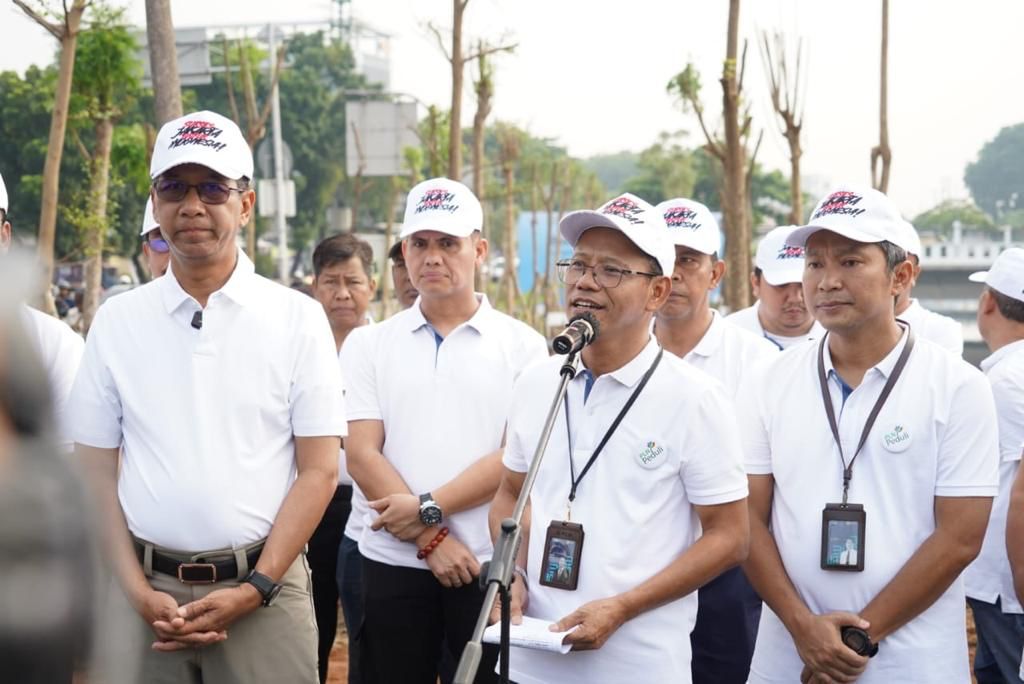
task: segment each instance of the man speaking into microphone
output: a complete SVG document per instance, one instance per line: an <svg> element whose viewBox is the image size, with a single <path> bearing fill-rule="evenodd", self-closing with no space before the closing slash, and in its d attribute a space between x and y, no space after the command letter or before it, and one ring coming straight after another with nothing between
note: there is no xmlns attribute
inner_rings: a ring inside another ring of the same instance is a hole
<svg viewBox="0 0 1024 684"><path fill-rule="evenodd" d="M572 211L561 220L560 231L575 253L556 267L565 285L569 319L585 319L595 331L581 353L583 367L571 383L531 494L531 514L523 529L527 542L520 547L511 601L513 622L520 622L523 614L550 622L554 631L573 630L564 639L573 649L568 655L513 649L510 658L512 678L520 684L583 682L596 684L629 681L690 682L690 654L688 636L696 620L696 588L746 557L749 533L745 498L747 492L732 408L717 382L661 348L650 333L652 316L670 296L674 255L661 214L639 198L626 193L594 211ZM512 514L565 359L557 357L523 370L513 391L503 476L490 511L492 535L498 535L501 520ZM579 326L564 343L586 342L587 326Z"/></svg>

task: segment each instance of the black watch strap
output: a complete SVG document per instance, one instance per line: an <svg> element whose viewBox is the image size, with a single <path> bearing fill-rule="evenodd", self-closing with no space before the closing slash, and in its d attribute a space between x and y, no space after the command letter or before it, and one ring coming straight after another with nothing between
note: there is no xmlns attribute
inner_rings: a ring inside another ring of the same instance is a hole
<svg viewBox="0 0 1024 684"><path fill-rule="evenodd" d="M870 658L875 656L878 651L878 644L871 641L870 636L866 631L860 628L851 626L845 626L841 628L841 638L844 644L859 655L866 656Z"/></svg>
<svg viewBox="0 0 1024 684"><path fill-rule="evenodd" d="M419 501L421 506L425 504L429 501L433 500L432 494L430 492L426 492L419 496Z"/></svg>
<svg viewBox="0 0 1024 684"><path fill-rule="evenodd" d="M244 577L242 581L255 587L262 597L262 605L266 607L271 605L276 598L281 589L281 585L276 583L269 577L251 569L248 574Z"/></svg>

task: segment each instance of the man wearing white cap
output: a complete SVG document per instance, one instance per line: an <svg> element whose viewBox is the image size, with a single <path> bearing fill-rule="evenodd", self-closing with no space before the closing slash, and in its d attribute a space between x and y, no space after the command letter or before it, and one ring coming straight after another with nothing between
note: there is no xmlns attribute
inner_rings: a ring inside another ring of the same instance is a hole
<svg viewBox="0 0 1024 684"><path fill-rule="evenodd" d="M793 231L789 243L806 247L804 289L811 311L828 332L819 343L803 345L776 358L744 394L739 411L750 483L751 551L744 569L765 602L749 682L822 682L969 681L964 592L959 575L980 549L993 496L998 488L996 418L991 389L980 372L896 321L893 300L913 278L904 247L895 244L900 216L886 196L870 188L842 186L826 196L813 210L808 225ZM855 563L842 552L848 548L857 548Z"/></svg>
<svg viewBox="0 0 1024 684"><path fill-rule="evenodd" d="M671 295L655 316L655 336L665 349L707 373L723 384L731 400L742 388L742 375L751 365L777 355L777 347L767 340L730 323L708 305L709 294L719 283L726 269L725 262L717 259L722 237L717 222L705 205L685 198L675 198L659 204L656 209L663 216L675 254ZM746 682L762 604L739 567L727 571L699 590L697 623L691 636L692 655L693 682Z"/></svg>
<svg viewBox="0 0 1024 684"><path fill-rule="evenodd" d="M340 353L346 383L349 431L345 446L350 474L369 500L370 514L358 546L363 558L364 619L356 640L365 682L435 683L443 647L457 660L472 632L484 598L477 586L480 563L492 554L485 507L499 484L501 451L513 382L526 365L547 357L545 341L534 329L492 308L485 296L473 292L474 273L487 256L487 241L481 237L482 211L479 201L465 185L442 177L418 183L409 193L401 235L404 257L414 287L419 291L419 303L381 323L353 330ZM487 646L477 681L493 681L497 650Z"/></svg>
<svg viewBox="0 0 1024 684"><path fill-rule="evenodd" d="M913 298L911 292L921 274L920 258L922 251L920 239L914 226L909 221L903 221L900 227L904 236L903 241L910 260L913 266L913 276L910 284L897 298L895 308L897 318L908 323L921 338L930 340L958 356L962 356L964 343L962 325L954 319L931 311L922 306L919 300Z"/></svg>
<svg viewBox="0 0 1024 684"><path fill-rule="evenodd" d="M757 301L750 307L735 312L727 316L726 320L770 341L782 350L805 341L819 339L824 334L824 330L807 309L804 299L802 284L804 265L804 248L787 244L787 239L796 226L781 226L772 230L762 238L757 247L754 270L751 276L751 284Z"/></svg>
<svg viewBox="0 0 1024 684"><path fill-rule="evenodd" d="M196 112L165 124L157 136L150 168L155 219L171 249L171 265L166 275L107 302L96 315L71 400L76 450L85 464L107 524L106 552L130 604L139 615L137 652L142 668L134 682L317 682L316 634L303 549L335 489L339 439L345 432L341 379L332 335L323 309L316 301L256 275L251 261L237 246L237 233L251 218L256 194L248 186L254 168L250 149L235 123L213 112Z"/></svg>
<svg viewBox="0 0 1024 684"><path fill-rule="evenodd" d="M661 348L651 332L652 315L669 299L675 257L660 210L627 193L594 210L569 212L560 223L561 234L574 249L572 257L557 264L565 286L568 318L587 318L598 331L595 340L581 352L583 369L571 382L531 494L531 508L512 589L512 620L518 622L524 614L554 624L551 630L570 631L563 641L573 649L568 655L513 648L510 659L512 678L520 684L561 683L690 682L689 634L697 618L697 588L744 558L748 533L745 484L731 403L716 381ZM565 359L552 358L525 371L515 387L502 482L491 508L492 535L510 513L519 494Z"/></svg>
<svg viewBox="0 0 1024 684"><path fill-rule="evenodd" d="M978 684L1018 681L1024 638L1024 612L1018 595L1024 595L1024 519L1024 480L1018 476L1024 443L1024 249L1012 248L1002 252L989 270L972 274L970 280L986 284L979 300L977 319L979 330L991 353L980 365L992 386L998 416L999 462L999 492L996 496L981 552L964 573L965 590L974 616L978 642L974 662L974 673ZM1016 575L1018 591L1013 587Z"/></svg>
<svg viewBox="0 0 1024 684"><path fill-rule="evenodd" d="M73 447L67 413L67 403L84 350L84 340L67 325L55 317L45 314L23 303L20 308L21 319L46 369L53 403L59 442L69 452ZM6 254L10 247L12 236L12 228L8 215L10 203L5 184L0 174L0 254Z"/></svg>
<svg viewBox="0 0 1024 684"><path fill-rule="evenodd" d="M147 199L144 212L143 223L140 235L143 239L143 252L151 278L157 278L165 274L170 261L170 246L160 233L160 227L153 214L152 197Z"/></svg>

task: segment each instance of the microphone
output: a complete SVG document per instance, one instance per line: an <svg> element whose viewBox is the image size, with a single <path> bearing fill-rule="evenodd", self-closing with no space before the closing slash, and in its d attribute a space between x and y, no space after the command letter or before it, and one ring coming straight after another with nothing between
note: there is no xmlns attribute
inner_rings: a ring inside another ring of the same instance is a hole
<svg viewBox="0 0 1024 684"><path fill-rule="evenodd" d="M199 330L202 328L203 320L202 310L197 310L194 314L192 318L191 325L194 329Z"/></svg>
<svg viewBox="0 0 1024 684"><path fill-rule="evenodd" d="M577 353L596 339L599 332L599 327L596 319L591 313L585 313L578 316L559 334L552 341L552 347L556 354L565 355Z"/></svg>

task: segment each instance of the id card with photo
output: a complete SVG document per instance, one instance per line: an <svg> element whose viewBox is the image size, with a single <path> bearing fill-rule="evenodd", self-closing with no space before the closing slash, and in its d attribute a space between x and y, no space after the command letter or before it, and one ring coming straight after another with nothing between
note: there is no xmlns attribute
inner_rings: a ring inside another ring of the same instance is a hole
<svg viewBox="0 0 1024 684"><path fill-rule="evenodd" d="M866 515L862 505L830 503L823 509L822 526L821 568L825 570L859 572L864 570L865 560L865 543Z"/></svg>
<svg viewBox="0 0 1024 684"><path fill-rule="evenodd" d="M584 536L582 526L576 523L554 520L548 527L541 567L540 584L551 587L571 591L577 588L579 577L579 564L582 552Z"/></svg>

